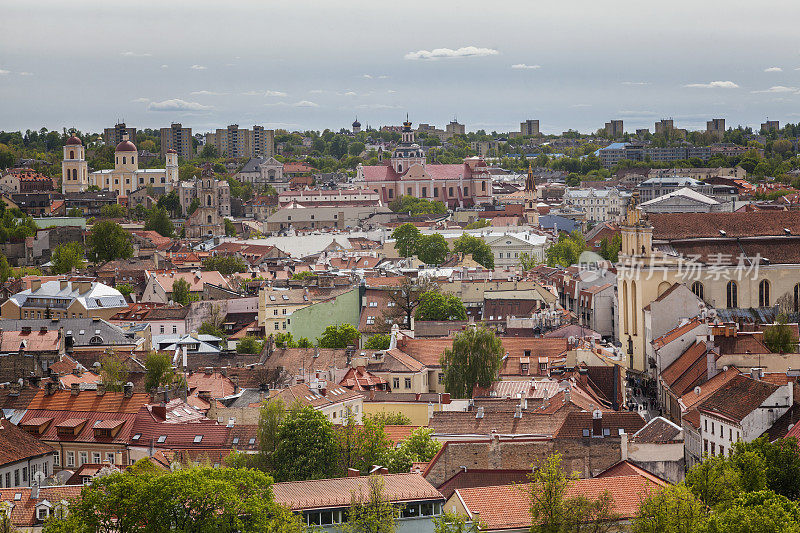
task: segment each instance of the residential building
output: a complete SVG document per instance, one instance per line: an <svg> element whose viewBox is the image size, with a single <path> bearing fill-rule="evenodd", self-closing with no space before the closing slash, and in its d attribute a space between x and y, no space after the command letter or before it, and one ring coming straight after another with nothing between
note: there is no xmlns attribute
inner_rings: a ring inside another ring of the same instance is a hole
<svg viewBox="0 0 800 533"><path fill-rule="evenodd" d="M168 127L164 127L160 129L160 138L161 136L160 152L163 158L169 150L174 150L178 157L186 159L192 158L194 155L192 129L188 127L183 127L181 123L173 123Z"/></svg>
<svg viewBox="0 0 800 533"><path fill-rule="evenodd" d="M614 139L620 137L625 133L624 131L623 120L612 120L605 123L604 130L607 137Z"/></svg>
<svg viewBox="0 0 800 533"><path fill-rule="evenodd" d="M278 196L278 203L282 207L293 202L302 205L311 207L352 206L381 205L380 198L377 192L370 189L339 189L335 190L309 189L308 190L290 191L281 192Z"/></svg>
<svg viewBox="0 0 800 533"><path fill-rule="evenodd" d="M153 343L156 350L168 352L174 354L180 352L184 359L179 365L185 367L189 364L186 358L190 356L197 356L208 355L215 356L219 355L222 349L221 345L222 339L213 335L198 334L194 333L183 335L172 334L168 335L157 335L153 336Z"/></svg>
<svg viewBox="0 0 800 533"><path fill-rule="evenodd" d="M205 143L216 147L221 155L225 155L229 157L243 158L258 157L271 158L274 154L274 130L268 130L260 126L253 126L253 130L241 129L236 123L223 129L218 129L213 133L205 133Z"/></svg>
<svg viewBox="0 0 800 533"><path fill-rule="evenodd" d="M4 488L21 487L28 487L34 484L43 485L42 481L54 472L54 457L57 452L53 447L35 438L29 433L21 429L3 417L0 421L0 487Z"/></svg>
<svg viewBox="0 0 800 533"><path fill-rule="evenodd" d="M727 185L718 185L705 183L689 177L664 176L650 178L640 183L636 188L642 203L658 198L664 195L678 191L679 189L688 188L715 199L721 202L731 202L738 199L738 188Z"/></svg>
<svg viewBox="0 0 800 533"><path fill-rule="evenodd" d="M311 296L308 289L281 289L268 286L259 289L258 325L264 328L267 333L287 330L287 325L291 323L290 318L293 312L312 304Z"/></svg>
<svg viewBox="0 0 800 533"><path fill-rule="evenodd" d="M724 167L706 168L702 167L650 169L647 172L647 178L672 176L675 177L686 177L708 182L716 178L737 179L744 179L748 175L745 169L738 165L735 167Z"/></svg>
<svg viewBox="0 0 800 533"><path fill-rule="evenodd" d="M712 157L712 147L697 147L690 145L671 146L662 148L649 146L639 143L629 143L617 142L600 149L596 153L606 168L610 168L622 160L647 161L675 161L693 158L698 158L705 161Z"/></svg>
<svg viewBox="0 0 800 533"><path fill-rule="evenodd" d="M458 123L455 119L445 126L446 139L451 138L456 135L465 135L465 125Z"/></svg>
<svg viewBox="0 0 800 533"><path fill-rule="evenodd" d="M539 123L539 119L528 119L521 123L520 124L520 134L523 136L535 136L540 134Z"/></svg>
<svg viewBox="0 0 800 533"><path fill-rule="evenodd" d="M290 408L295 405L303 407L310 407L326 416L334 425L345 425L351 418L356 425L362 423L363 407L363 395L357 391L353 391L325 380L315 378L307 383L301 383L279 390L270 391L269 397L265 399L266 403L279 400L286 406Z"/></svg>
<svg viewBox="0 0 800 533"><path fill-rule="evenodd" d="M358 166L355 181L361 186L368 187L380 194L382 202L386 205L395 199L405 195L441 201L450 207L462 207L491 202L493 193L490 174L486 162L479 158L466 158L463 164L428 164L423 150L414 140L414 133L411 127L411 122L406 121L403 126L401 142L396 147L390 159L386 164Z"/></svg>
<svg viewBox="0 0 800 533"><path fill-rule="evenodd" d="M388 222L388 218L392 213L388 207L381 205L351 206L311 206L307 207L297 202L292 202L267 216L264 225L264 231L269 232L275 232L292 229L296 231L303 230L331 229L335 228L341 230L360 227L365 224L377 225L381 223Z"/></svg>
<svg viewBox="0 0 800 533"><path fill-rule="evenodd" d="M664 135L674 130L674 123L673 119L662 119L655 122L655 134L660 135Z"/></svg>
<svg viewBox="0 0 800 533"><path fill-rule="evenodd" d="M761 131L776 131L780 130L779 120L768 120L764 123L761 123L760 127Z"/></svg>
<svg viewBox="0 0 800 533"><path fill-rule="evenodd" d="M666 213L695 212L718 212L724 210L727 205L714 198L708 196L688 187L684 187L675 191L671 192L642 203L641 208L646 213Z"/></svg>
<svg viewBox="0 0 800 533"><path fill-rule="evenodd" d="M0 190L5 193L23 193L46 192L53 190L53 179L47 176L26 169L26 171L20 172L11 171L4 174L0 179Z"/></svg>
<svg viewBox="0 0 800 533"><path fill-rule="evenodd" d="M292 512L302 515L303 522L311 527L320 528L324 531L337 531L345 520L354 495L362 494L365 498L369 491L369 477L354 475L349 477L302 481L276 483L272 486L275 502L289 508ZM398 507L398 517L396 521L396 533L434 533L434 519L442 514L444 498L434 487L419 474L414 473L402 474L386 474L384 469L376 473L381 474L383 485L383 492L392 504Z"/></svg>
<svg viewBox="0 0 800 533"><path fill-rule="evenodd" d="M166 304L172 300L174 282L181 280L186 281L189 285L190 294L198 297L202 295L206 283L230 289L229 285L225 278L217 271L203 271L197 270L190 272L179 272L171 270L167 271L146 272L147 282L140 301Z"/></svg>
<svg viewBox="0 0 800 533"><path fill-rule="evenodd" d="M626 208L630 194L615 188L600 189L590 188L577 188L567 187L564 192L563 202L567 206L579 209L585 212L587 220L594 223L612 221L617 221L624 217Z"/></svg>
<svg viewBox="0 0 800 533"><path fill-rule="evenodd" d="M36 319L83 318L99 318L108 319L128 305L121 293L112 287L94 281L90 278L63 279L43 282L39 279L31 280L31 287L13 295L0 306L0 313L3 319Z"/></svg>
<svg viewBox="0 0 800 533"><path fill-rule="evenodd" d="M115 146L117 145L127 138L128 139L136 139L136 128L131 127L127 127L124 122L116 124L113 128L104 128L103 141L106 146Z"/></svg>
<svg viewBox="0 0 800 533"><path fill-rule="evenodd" d="M721 118L715 118L707 122L706 131L714 137L721 140L724 134L725 130L725 119Z"/></svg>

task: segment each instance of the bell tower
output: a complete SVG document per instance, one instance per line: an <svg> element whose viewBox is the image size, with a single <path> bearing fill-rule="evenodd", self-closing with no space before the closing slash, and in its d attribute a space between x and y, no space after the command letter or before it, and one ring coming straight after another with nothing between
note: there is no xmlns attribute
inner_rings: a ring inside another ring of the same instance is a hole
<svg viewBox="0 0 800 533"><path fill-rule="evenodd" d="M532 166L529 164L528 172L525 183L524 196L524 218L526 223L531 226L539 226L539 216L537 208L538 201L539 199L534 176L533 175Z"/></svg>
<svg viewBox="0 0 800 533"><path fill-rule="evenodd" d="M79 138L73 134L66 142L63 149L62 172L62 193L82 192L88 188L88 164L85 158L85 148Z"/></svg>
<svg viewBox="0 0 800 533"><path fill-rule="evenodd" d="M635 191L631 197L627 210L626 218L623 224L620 225L622 240L622 244L621 253L626 256L648 258L652 255L652 236L653 228L649 224L646 219L642 219L642 213L641 209L638 205L639 201L638 191Z"/></svg>

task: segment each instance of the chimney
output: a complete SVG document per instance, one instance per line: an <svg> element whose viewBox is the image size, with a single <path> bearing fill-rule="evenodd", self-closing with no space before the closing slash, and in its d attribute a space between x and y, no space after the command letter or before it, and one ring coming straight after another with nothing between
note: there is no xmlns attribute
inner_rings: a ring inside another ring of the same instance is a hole
<svg viewBox="0 0 800 533"><path fill-rule="evenodd" d="M71 386L71 395L75 396L80 394L80 384L78 383L72 383Z"/></svg>
<svg viewBox="0 0 800 533"><path fill-rule="evenodd" d="M711 379L718 374L718 370L716 362L716 358L715 354L712 350L713 345L710 341L706 341L706 351L707 373L707 379Z"/></svg>
<svg viewBox="0 0 800 533"><path fill-rule="evenodd" d="M238 393L239 391L239 377L237 376L233 376L230 378L233 384L234 388L234 394Z"/></svg>
<svg viewBox="0 0 800 533"><path fill-rule="evenodd" d="M601 410L599 409L592 412L592 437L603 437L603 424L602 417L603 415Z"/></svg>
<svg viewBox="0 0 800 533"><path fill-rule="evenodd" d="M162 402L157 405L152 405L152 414L156 417L162 420L166 420L166 404Z"/></svg>
<svg viewBox="0 0 800 533"><path fill-rule="evenodd" d="M67 279L61 279L60 282L60 289L63 290L68 288L69 283Z"/></svg>
<svg viewBox="0 0 800 533"><path fill-rule="evenodd" d="M38 500L39 498L39 489L38 482L34 481L31 486L30 499L33 500Z"/></svg>
<svg viewBox="0 0 800 533"><path fill-rule="evenodd" d="M517 405L515 409L514 418L522 419L522 405L520 404L518 405Z"/></svg>
<svg viewBox="0 0 800 533"><path fill-rule="evenodd" d="M450 393L442 393L440 396L440 403L447 405L451 403L451 397Z"/></svg>
<svg viewBox="0 0 800 533"><path fill-rule="evenodd" d="M352 468L348 468L347 471L347 477L359 477L361 472L357 469Z"/></svg>
<svg viewBox="0 0 800 533"><path fill-rule="evenodd" d="M124 385L123 390L125 399L126 398L131 398L133 394L133 384L132 382L128 382Z"/></svg>
<svg viewBox="0 0 800 533"><path fill-rule="evenodd" d="M388 468L378 465L373 465L370 471L370 475L376 474L377 475L388 475Z"/></svg>
<svg viewBox="0 0 800 533"><path fill-rule="evenodd" d="M97 396L102 396L104 395L106 391L106 387L104 383L101 382L97 384L97 388L96 390Z"/></svg>
<svg viewBox="0 0 800 533"><path fill-rule="evenodd" d="M479 406L476 411L476 419L480 419L484 418L484 408L483 406Z"/></svg>
<svg viewBox="0 0 800 533"><path fill-rule="evenodd" d="M571 399L570 398L570 389L569 387L565 389L564 393L564 397L563 402L566 404L570 403Z"/></svg>
<svg viewBox="0 0 800 533"><path fill-rule="evenodd" d="M752 368L751 369L751 376L753 380L761 380L763 377L764 373L764 369L760 367L754 367Z"/></svg>
<svg viewBox="0 0 800 533"><path fill-rule="evenodd" d="M41 278L30 279L31 289L32 292L39 290L41 287L42 282Z"/></svg>

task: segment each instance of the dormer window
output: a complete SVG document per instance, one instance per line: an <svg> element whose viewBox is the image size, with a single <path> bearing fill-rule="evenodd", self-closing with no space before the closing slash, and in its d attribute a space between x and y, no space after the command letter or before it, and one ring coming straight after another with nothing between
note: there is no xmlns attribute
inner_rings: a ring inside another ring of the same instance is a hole
<svg viewBox="0 0 800 533"><path fill-rule="evenodd" d="M160 444L165 442L167 437L166 435L162 435L158 437L157 442Z"/></svg>

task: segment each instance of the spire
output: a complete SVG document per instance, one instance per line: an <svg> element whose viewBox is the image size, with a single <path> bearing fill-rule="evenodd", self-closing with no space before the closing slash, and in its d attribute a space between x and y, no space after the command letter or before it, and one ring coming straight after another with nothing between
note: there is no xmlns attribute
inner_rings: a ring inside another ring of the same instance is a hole
<svg viewBox="0 0 800 533"><path fill-rule="evenodd" d="M529 162L529 167L525 185L525 191L531 191L535 192L536 188L535 179L533 175L532 166Z"/></svg>

